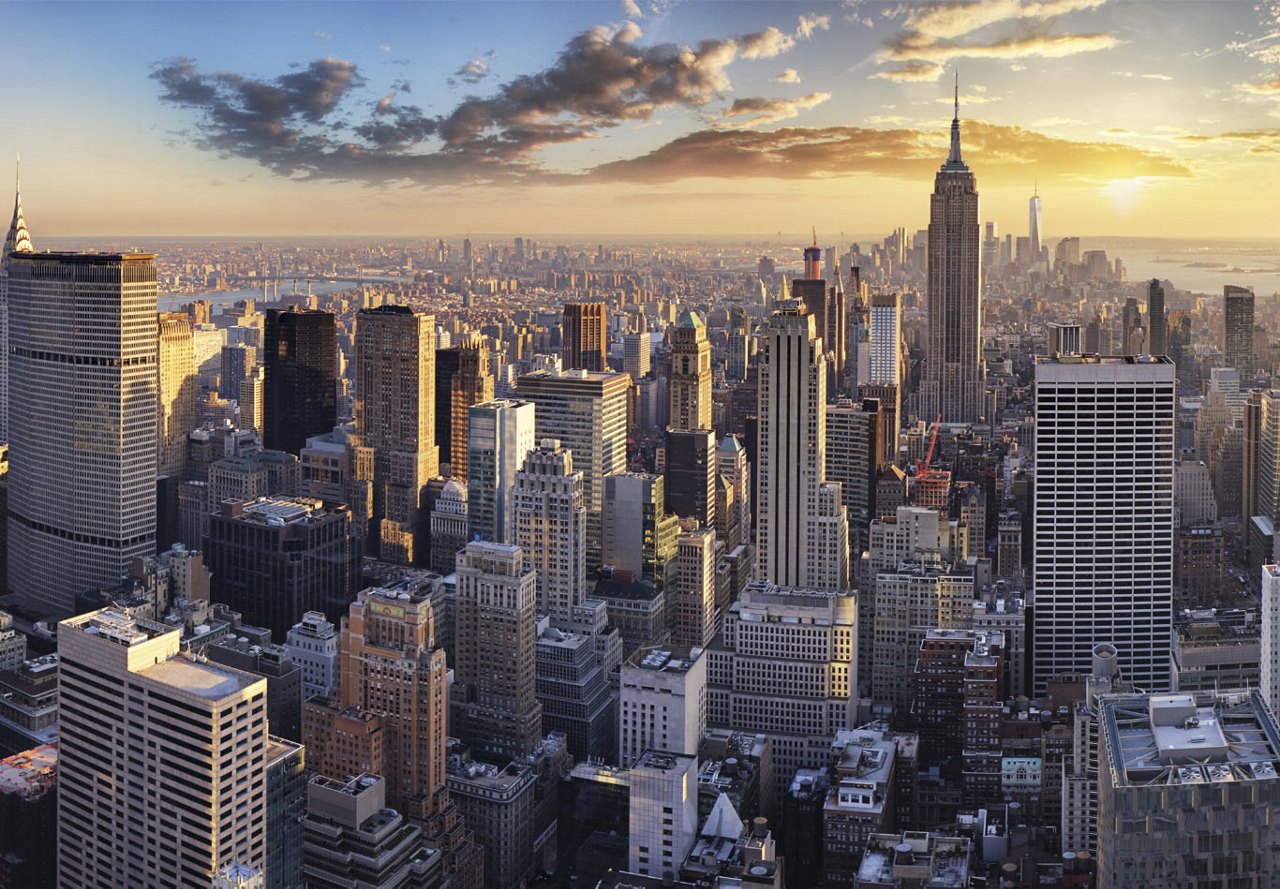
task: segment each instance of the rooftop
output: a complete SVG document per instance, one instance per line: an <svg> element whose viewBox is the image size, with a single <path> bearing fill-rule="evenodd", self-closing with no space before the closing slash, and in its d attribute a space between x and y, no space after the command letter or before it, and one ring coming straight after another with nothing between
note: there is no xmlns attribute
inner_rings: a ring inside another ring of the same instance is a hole
<svg viewBox="0 0 1280 889"><path fill-rule="evenodd" d="M65 629L76 630L105 639L118 645L128 647L148 640L165 633L177 631L164 624L134 617L126 611L118 611L111 608L68 619L59 625Z"/></svg>
<svg viewBox="0 0 1280 889"><path fill-rule="evenodd" d="M324 502L318 499L301 497L291 498L262 497L255 501L245 503L243 507L243 519L273 525L291 524L324 514Z"/></svg>
<svg viewBox="0 0 1280 889"><path fill-rule="evenodd" d="M266 681L257 676L210 662L196 659L186 655L178 655L156 663L138 672L140 676L165 685L188 692L202 698L216 700L236 693L256 683Z"/></svg>
<svg viewBox="0 0 1280 889"><path fill-rule="evenodd" d="M690 670L702 653L701 648L685 649L670 649L654 647L638 649L627 662L627 666L655 672L686 673Z"/></svg>
<svg viewBox="0 0 1280 889"><path fill-rule="evenodd" d="M857 880L874 883L892 883L898 880L911 880L910 885L923 887L964 887L968 885L969 869L969 840L958 837L942 837L926 832L909 832L900 835L888 834L874 834L869 838L857 876Z"/></svg>
<svg viewBox="0 0 1280 889"><path fill-rule="evenodd" d="M1277 780L1277 769L1280 765L1280 731L1257 689L1250 692L1118 696L1104 700L1101 715L1104 746L1115 786L1216 783L1255 780Z"/></svg>
<svg viewBox="0 0 1280 889"><path fill-rule="evenodd" d="M682 770L687 766L692 765L696 766L696 757L690 755L650 750L642 754L633 767L633 772L638 769L647 769L661 771L673 771Z"/></svg>
<svg viewBox="0 0 1280 889"><path fill-rule="evenodd" d="M0 760L0 795L17 795L30 799L39 798L56 785L57 744L42 745Z"/></svg>

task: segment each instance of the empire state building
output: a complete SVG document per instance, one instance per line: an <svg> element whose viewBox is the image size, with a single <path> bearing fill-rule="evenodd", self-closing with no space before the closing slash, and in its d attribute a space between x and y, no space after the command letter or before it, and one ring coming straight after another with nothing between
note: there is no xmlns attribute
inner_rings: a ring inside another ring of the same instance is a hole
<svg viewBox="0 0 1280 889"><path fill-rule="evenodd" d="M920 417L930 423L939 415L944 423L976 423L983 415L984 371L981 331L982 325L979 202L974 175L961 158L957 87L955 116L952 122L950 153L936 175L928 228L927 265L928 352L920 392Z"/></svg>

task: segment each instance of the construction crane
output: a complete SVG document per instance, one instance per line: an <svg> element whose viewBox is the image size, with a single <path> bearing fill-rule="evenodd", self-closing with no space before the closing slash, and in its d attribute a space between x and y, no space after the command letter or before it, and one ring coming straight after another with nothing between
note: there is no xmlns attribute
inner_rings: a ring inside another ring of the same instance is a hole
<svg viewBox="0 0 1280 889"><path fill-rule="evenodd" d="M936 417L927 452L923 461L917 461L917 474L922 474L928 471L931 463L937 439L938 431L941 419L941 412L939 412Z"/></svg>

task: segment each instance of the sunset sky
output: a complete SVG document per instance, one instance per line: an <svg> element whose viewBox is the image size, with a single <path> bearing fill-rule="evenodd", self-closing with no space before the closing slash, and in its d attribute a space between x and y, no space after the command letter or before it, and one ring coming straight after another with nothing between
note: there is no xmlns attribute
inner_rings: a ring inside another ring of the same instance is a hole
<svg viewBox="0 0 1280 889"><path fill-rule="evenodd" d="M1004 232L1025 233L1027 199L1038 182L1047 234L1280 237L1280 3L1089 0L996 0L974 3L679 2L672 0L606 2L338 3L7 3L3 52L9 87L0 92L0 158L21 152L24 206L33 235L152 235L751 234L819 230L822 239L924 227L933 173L945 156L954 76L958 70L965 157L978 178L983 214Z"/></svg>

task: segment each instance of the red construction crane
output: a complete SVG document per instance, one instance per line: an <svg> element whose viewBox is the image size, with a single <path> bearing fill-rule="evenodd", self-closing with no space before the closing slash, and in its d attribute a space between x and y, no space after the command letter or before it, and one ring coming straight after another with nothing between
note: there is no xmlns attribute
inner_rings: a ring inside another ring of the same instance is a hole
<svg viewBox="0 0 1280 889"><path fill-rule="evenodd" d="M923 461L918 461L917 466L918 474L925 472L929 469L931 462L937 439L938 431L941 419L941 412L939 412L935 420L929 446L927 452Z"/></svg>

